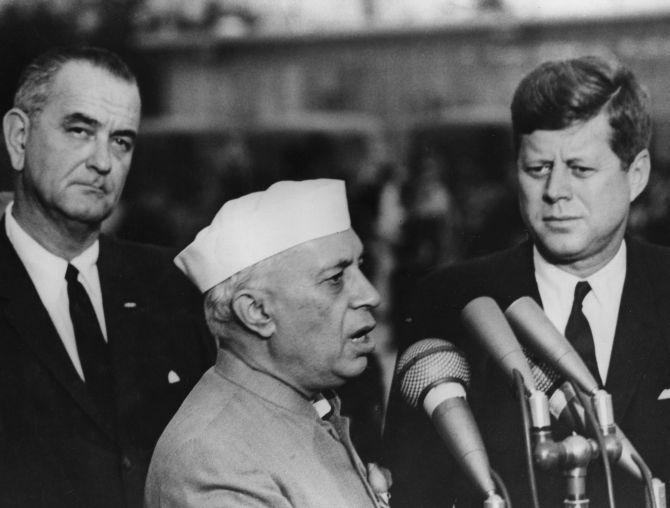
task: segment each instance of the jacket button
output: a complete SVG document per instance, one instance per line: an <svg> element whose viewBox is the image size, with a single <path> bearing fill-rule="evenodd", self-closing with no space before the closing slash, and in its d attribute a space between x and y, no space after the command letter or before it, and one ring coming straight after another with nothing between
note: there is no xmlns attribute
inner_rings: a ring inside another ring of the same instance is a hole
<svg viewBox="0 0 670 508"><path fill-rule="evenodd" d="M129 470L132 466L132 463L130 459L126 456L124 456L122 460L122 466L125 470Z"/></svg>

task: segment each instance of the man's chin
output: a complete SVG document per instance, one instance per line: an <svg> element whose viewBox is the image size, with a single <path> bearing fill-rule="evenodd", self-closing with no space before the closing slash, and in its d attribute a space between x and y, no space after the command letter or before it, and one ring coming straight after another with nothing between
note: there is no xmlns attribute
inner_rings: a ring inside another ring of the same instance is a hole
<svg viewBox="0 0 670 508"><path fill-rule="evenodd" d="M350 379L355 378L359 376L364 372L368 365L368 356L358 356L347 369L346 374L344 377L346 379Z"/></svg>
<svg viewBox="0 0 670 508"><path fill-rule="evenodd" d="M568 263L578 260L584 251L584 247L579 239L574 238L574 235L549 235L551 236L536 237L534 241L541 255L548 261L555 264Z"/></svg>
<svg viewBox="0 0 670 508"><path fill-rule="evenodd" d="M111 215L113 208L105 203L83 203L79 205L73 203L64 210L64 215L71 221L93 226L101 224L105 219Z"/></svg>

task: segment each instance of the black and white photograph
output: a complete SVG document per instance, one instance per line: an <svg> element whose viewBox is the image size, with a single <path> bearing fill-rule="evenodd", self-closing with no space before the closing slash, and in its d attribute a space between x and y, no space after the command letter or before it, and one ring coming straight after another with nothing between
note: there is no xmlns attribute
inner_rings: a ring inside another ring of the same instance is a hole
<svg viewBox="0 0 670 508"><path fill-rule="evenodd" d="M0 111L4 145L0 153L0 508L665 508L670 476L670 3L665 0L0 0Z"/></svg>

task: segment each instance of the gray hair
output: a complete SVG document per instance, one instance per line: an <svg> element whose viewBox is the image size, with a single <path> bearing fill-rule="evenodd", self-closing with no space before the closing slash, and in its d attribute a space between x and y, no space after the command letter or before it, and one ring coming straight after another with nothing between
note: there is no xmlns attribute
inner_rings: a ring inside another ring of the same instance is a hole
<svg viewBox="0 0 670 508"><path fill-rule="evenodd" d="M112 52L102 48L82 46L72 46L55 48L39 56L27 65L20 76L13 105L26 113L29 117L33 118L42 111L48 100L54 78L60 69L69 62L74 61L86 62L95 67L105 70L113 76L131 84L137 84L136 76L119 56Z"/></svg>
<svg viewBox="0 0 670 508"><path fill-rule="evenodd" d="M218 341L230 337L232 328L237 322L237 317L232 306L233 298L237 292L244 289L259 288L263 282L268 270L273 268L276 255L244 269L216 285L207 291L204 296L204 310L206 322L211 332Z"/></svg>

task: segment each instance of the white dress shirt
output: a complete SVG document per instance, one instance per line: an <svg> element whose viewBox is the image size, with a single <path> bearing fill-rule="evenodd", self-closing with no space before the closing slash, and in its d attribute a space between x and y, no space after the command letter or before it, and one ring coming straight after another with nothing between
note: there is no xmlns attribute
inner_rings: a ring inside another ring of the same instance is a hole
<svg viewBox="0 0 670 508"><path fill-rule="evenodd" d="M601 379L605 382L609 367L626 272L626 245L623 241L621 246L614 257L600 270L585 279L581 279L546 261L534 247L533 256L536 280L545 313L560 332L564 333L573 303L575 286L581 280L587 280L592 289L584 298L582 310L589 323L594 341L595 355Z"/></svg>
<svg viewBox="0 0 670 508"><path fill-rule="evenodd" d="M84 376L77 349L69 308L69 301L65 277L68 261L55 255L47 250L21 228L12 215L13 202L5 210L5 229L10 242L24 265L79 376L84 380ZM79 270L78 280L85 288L90 298L104 337L107 341L107 335L97 263L100 243L96 240L94 244L69 262Z"/></svg>

